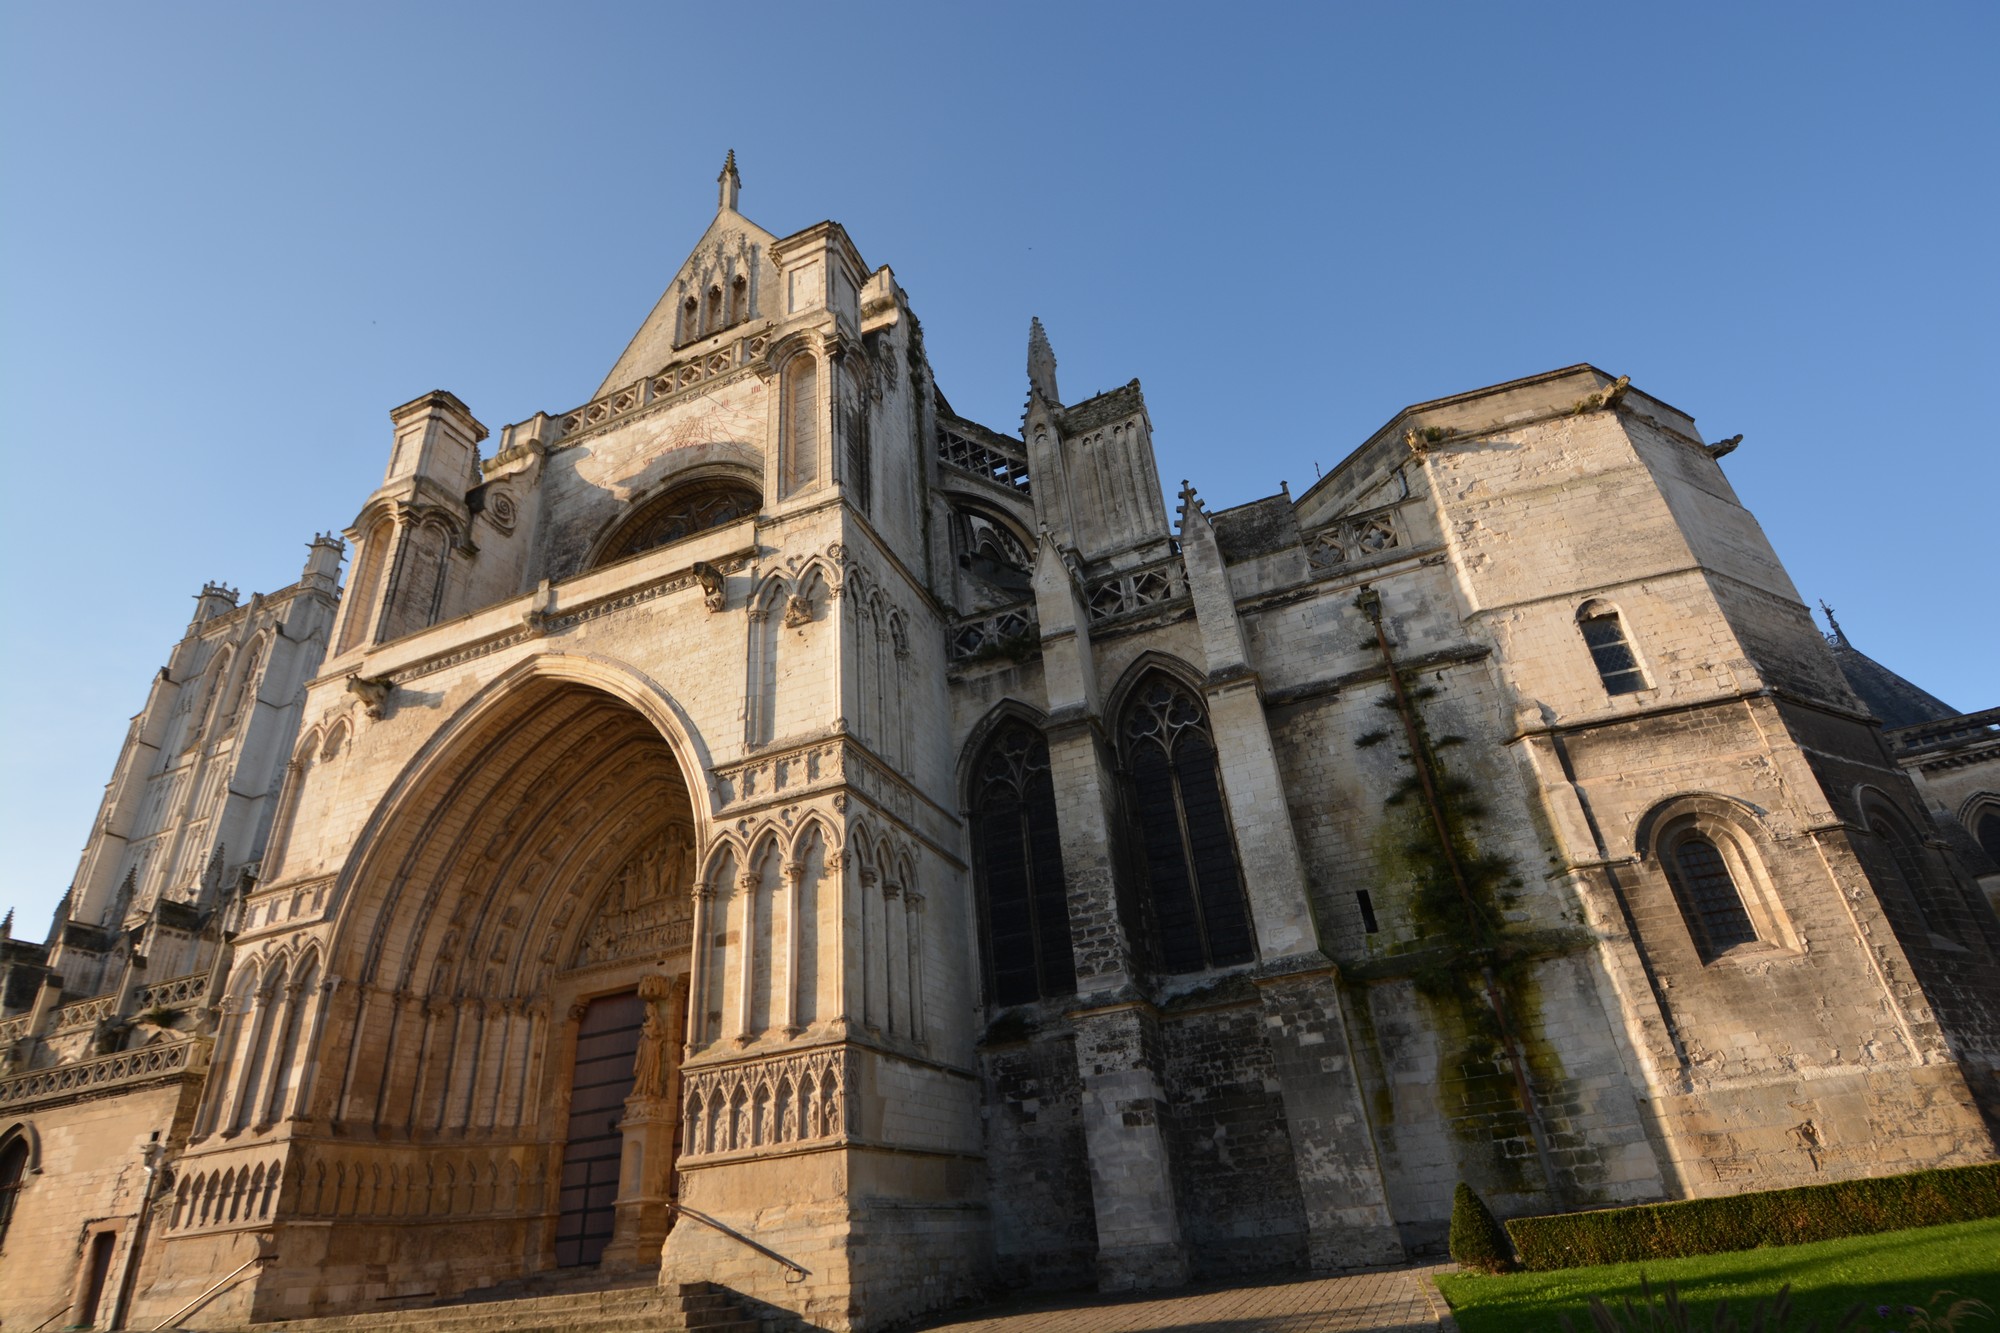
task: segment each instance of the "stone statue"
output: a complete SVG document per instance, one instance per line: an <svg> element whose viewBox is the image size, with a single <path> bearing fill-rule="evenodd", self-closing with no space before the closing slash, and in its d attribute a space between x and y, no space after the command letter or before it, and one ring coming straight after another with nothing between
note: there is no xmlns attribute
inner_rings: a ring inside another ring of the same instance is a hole
<svg viewBox="0 0 2000 1333"><path fill-rule="evenodd" d="M659 1098L666 1094L666 1073L663 1056L668 1033L665 1023L661 1021L656 1011L649 1009L635 1057L633 1095L648 1098Z"/></svg>

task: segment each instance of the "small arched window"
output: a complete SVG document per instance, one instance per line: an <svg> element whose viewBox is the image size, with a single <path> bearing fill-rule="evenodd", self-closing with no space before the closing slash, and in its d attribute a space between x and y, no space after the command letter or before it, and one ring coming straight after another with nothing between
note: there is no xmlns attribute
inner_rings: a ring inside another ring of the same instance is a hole
<svg viewBox="0 0 2000 1333"><path fill-rule="evenodd" d="M1620 613L1604 602L1593 601L1583 605L1578 614L1578 624L1606 692L1614 696L1637 692L1647 688L1647 683L1624 630Z"/></svg>
<svg viewBox="0 0 2000 1333"><path fill-rule="evenodd" d="M691 295L684 301L681 312L679 337L676 342L683 344L695 341L700 335L699 303L697 298Z"/></svg>
<svg viewBox="0 0 2000 1333"><path fill-rule="evenodd" d="M974 867L980 893L989 998L995 1005L1010 1005L1075 993L1067 898L1047 743L1039 732L1021 720L1005 722L987 742L974 766L971 814Z"/></svg>
<svg viewBox="0 0 2000 1333"><path fill-rule="evenodd" d="M1255 949L1206 710L1186 686L1157 672L1140 683L1126 709L1122 729L1129 779L1132 817L1143 862L1154 962L1165 973L1182 973L1251 960Z"/></svg>
<svg viewBox="0 0 2000 1333"><path fill-rule="evenodd" d="M1708 963L1734 947L1759 940L1735 877L1718 845L1702 832L1688 830L1672 841L1668 858L1669 873L1679 904L1702 961Z"/></svg>
<svg viewBox="0 0 2000 1333"><path fill-rule="evenodd" d="M25 1134L17 1134L0 1147L0 1244L4 1244L19 1194L24 1185L29 1154L29 1146Z"/></svg>
<svg viewBox="0 0 2000 1333"><path fill-rule="evenodd" d="M730 325L738 324L748 318L748 286L746 278L739 275L733 281L730 288L730 295L728 321Z"/></svg>
<svg viewBox="0 0 2000 1333"><path fill-rule="evenodd" d="M722 288L718 285L709 287L706 297L706 306L702 323L703 334L715 332L725 325Z"/></svg>

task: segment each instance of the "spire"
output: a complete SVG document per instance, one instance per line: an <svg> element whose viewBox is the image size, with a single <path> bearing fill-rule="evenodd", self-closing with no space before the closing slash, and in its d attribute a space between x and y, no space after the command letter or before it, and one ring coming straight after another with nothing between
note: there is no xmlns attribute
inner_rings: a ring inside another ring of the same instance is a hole
<svg viewBox="0 0 2000 1333"><path fill-rule="evenodd" d="M6 913L4 919L0 919L0 940L11 940L14 915L14 909L10 907Z"/></svg>
<svg viewBox="0 0 2000 1333"><path fill-rule="evenodd" d="M1031 326L1028 355L1028 372L1032 392L1038 395L1050 406L1061 406L1056 381L1056 359L1039 318L1031 318Z"/></svg>
<svg viewBox="0 0 2000 1333"><path fill-rule="evenodd" d="M1826 635L1829 645L1840 648L1847 648L1851 647L1838 623L1832 608L1822 599L1819 604L1831 631Z"/></svg>
<svg viewBox="0 0 2000 1333"><path fill-rule="evenodd" d="M719 211L737 211L740 194L741 184L733 148L728 150L723 168L717 179L719 184Z"/></svg>

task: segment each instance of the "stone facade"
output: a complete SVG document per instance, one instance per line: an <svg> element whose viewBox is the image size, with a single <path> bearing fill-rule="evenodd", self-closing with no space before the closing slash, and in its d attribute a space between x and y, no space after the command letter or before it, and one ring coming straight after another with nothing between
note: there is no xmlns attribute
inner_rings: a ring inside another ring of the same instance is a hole
<svg viewBox="0 0 2000 1333"><path fill-rule="evenodd" d="M1018 435L959 418L935 385L907 294L832 222L780 238L741 215L732 157L713 224L589 403L500 431L440 390L395 409L388 469L346 534L353 565L337 593L339 542L319 538L300 584L244 606L211 587L138 719L47 945L5 941L0 1163L25 1162L0 1250L0 1317L34 1324L69 1300L101 1322L159 1320L195 1300L210 1325L418 1303L558 1269L657 1268L662 1282L712 1280L815 1328L872 1329L1005 1283L1153 1286L1276 1268L1340 1270L1436 1249L1461 1178L1509 1214L1699 1195L1991 1158L2000 1110L2000 930L1964 842L1935 831L1944 790L1890 747L1690 417L1587 365L1406 408L1313 487L1211 514L1186 484L1169 520L1139 383L1066 404L1038 323Z"/></svg>

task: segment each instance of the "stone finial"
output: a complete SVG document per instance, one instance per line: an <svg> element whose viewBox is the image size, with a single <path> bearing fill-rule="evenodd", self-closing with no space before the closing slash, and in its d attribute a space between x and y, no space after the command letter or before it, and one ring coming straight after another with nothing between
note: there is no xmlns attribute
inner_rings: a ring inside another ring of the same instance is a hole
<svg viewBox="0 0 2000 1333"><path fill-rule="evenodd" d="M14 915L14 909L10 907L3 918L0 918L0 940L11 940Z"/></svg>
<svg viewBox="0 0 2000 1333"><path fill-rule="evenodd" d="M718 210L736 211L739 203L741 183L733 148L728 150L722 170L718 177L719 191Z"/></svg>
<svg viewBox="0 0 2000 1333"><path fill-rule="evenodd" d="M1178 512L1183 529L1190 519L1197 516L1205 517L1205 512L1197 492L1188 479L1183 479L1179 495L1180 504Z"/></svg>
<svg viewBox="0 0 2000 1333"><path fill-rule="evenodd" d="M1830 645L1839 648L1847 648L1851 647L1835 616L1833 609L1821 598L1819 605L1829 625L1829 631L1825 636Z"/></svg>
<svg viewBox="0 0 2000 1333"><path fill-rule="evenodd" d="M1056 377L1056 359L1039 317L1033 317L1031 323L1028 356L1028 373L1032 392L1041 397L1049 406L1061 406Z"/></svg>

